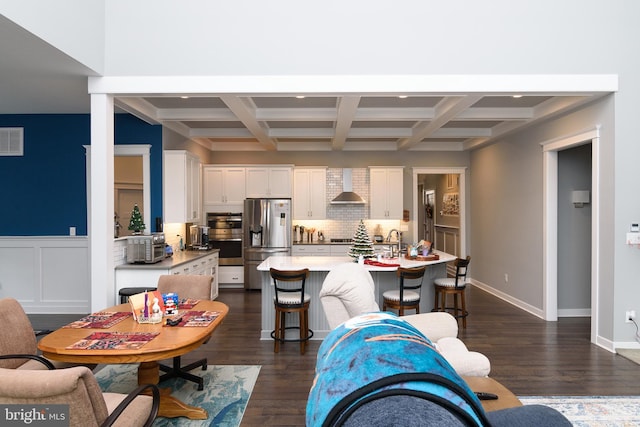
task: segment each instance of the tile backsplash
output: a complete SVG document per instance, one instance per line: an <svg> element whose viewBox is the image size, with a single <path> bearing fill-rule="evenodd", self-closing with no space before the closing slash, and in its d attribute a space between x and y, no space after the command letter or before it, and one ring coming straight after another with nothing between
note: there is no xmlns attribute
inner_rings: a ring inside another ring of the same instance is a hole
<svg viewBox="0 0 640 427"><path fill-rule="evenodd" d="M352 185L353 191L365 199L366 203L361 205L353 204L331 205L331 200L341 193L343 188L342 168L327 168L327 192L326 196L327 214L327 220L303 221L294 221L294 225L301 225L307 228L311 227L323 231L327 241L332 238L352 238L356 231L360 220L364 220L368 233L372 238L379 226L381 233L385 238L391 229L399 229L401 220L371 220L367 219L369 215L369 168L352 168Z"/></svg>

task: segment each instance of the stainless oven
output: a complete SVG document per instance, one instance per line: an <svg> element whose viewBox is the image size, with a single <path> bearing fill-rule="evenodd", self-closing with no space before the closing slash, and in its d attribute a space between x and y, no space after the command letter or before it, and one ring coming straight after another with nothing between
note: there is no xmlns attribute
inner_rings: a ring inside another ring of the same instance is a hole
<svg viewBox="0 0 640 427"><path fill-rule="evenodd" d="M242 213L223 213L218 212L207 214L207 225L209 228L209 247L219 249L219 264L227 266L239 266L243 265L243 242Z"/></svg>

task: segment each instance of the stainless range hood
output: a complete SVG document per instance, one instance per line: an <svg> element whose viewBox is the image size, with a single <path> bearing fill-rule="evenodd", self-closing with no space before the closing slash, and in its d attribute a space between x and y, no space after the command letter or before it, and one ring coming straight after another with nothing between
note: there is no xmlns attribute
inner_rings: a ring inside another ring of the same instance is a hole
<svg viewBox="0 0 640 427"><path fill-rule="evenodd" d="M360 196L352 191L352 170L346 167L343 171L343 191L331 201L331 204L364 204L367 202Z"/></svg>

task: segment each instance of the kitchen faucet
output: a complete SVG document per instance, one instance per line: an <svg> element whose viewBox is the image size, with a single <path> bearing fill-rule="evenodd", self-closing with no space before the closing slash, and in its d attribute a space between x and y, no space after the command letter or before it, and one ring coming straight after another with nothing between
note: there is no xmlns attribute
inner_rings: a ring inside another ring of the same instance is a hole
<svg viewBox="0 0 640 427"><path fill-rule="evenodd" d="M391 236L395 231L397 238L397 256L399 257L401 252L401 248L402 232L396 229L393 229L389 231L387 238L387 242L391 242ZM392 257L393 255L393 248L392 250Z"/></svg>

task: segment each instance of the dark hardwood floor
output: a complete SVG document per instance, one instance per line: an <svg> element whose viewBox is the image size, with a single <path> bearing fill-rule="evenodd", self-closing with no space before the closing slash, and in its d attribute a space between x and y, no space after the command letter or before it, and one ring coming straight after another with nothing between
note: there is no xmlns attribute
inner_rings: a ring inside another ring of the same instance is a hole
<svg viewBox="0 0 640 427"><path fill-rule="evenodd" d="M500 300L485 292L472 287L467 292L467 301L470 313L467 330L460 330L459 336L470 349L485 353L492 363L491 376L519 395L640 395L640 366L589 343L590 323L589 318L568 318L555 322L545 322ZM283 345L279 354L273 354L273 341L260 341L260 295L259 291L221 290L219 300L229 305L230 314L208 343L198 350L183 357L185 363L206 356L210 364L262 365L261 371L243 419L242 426L304 426L306 400L313 378L316 354L321 341L312 341L306 354L301 357L297 343ZM35 329L53 329L73 319L67 316L31 315Z"/></svg>

